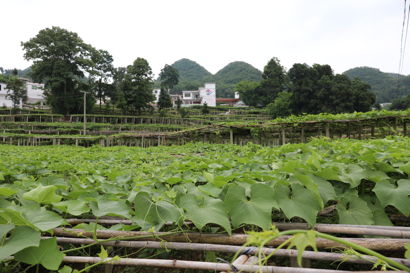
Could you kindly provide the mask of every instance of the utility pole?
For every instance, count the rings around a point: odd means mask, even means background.
[[[87,92],[83,91],[79,91],[82,93],[84,93],[84,135],[86,135],[86,96]]]

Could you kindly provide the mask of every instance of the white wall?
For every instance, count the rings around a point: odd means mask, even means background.
[[[43,97],[43,90],[39,88],[44,88],[44,84],[35,83],[29,82],[28,82],[24,85],[26,85],[28,98],[38,99],[42,99]],[[7,92],[7,85],[4,83],[0,83],[0,106],[1,108],[4,104],[8,107],[12,107],[14,106],[11,100],[7,100],[6,98]],[[22,107],[22,103],[20,100],[20,104],[19,107],[21,108]]]
[[[206,102],[208,106],[216,106],[216,84],[214,83],[204,83],[205,87],[200,87],[199,89],[202,100],[201,104],[203,104]]]

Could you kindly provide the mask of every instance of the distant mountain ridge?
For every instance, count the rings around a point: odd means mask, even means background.
[[[371,85],[372,87],[371,91],[375,93],[377,97],[376,102],[379,103],[383,103],[390,102],[397,97],[398,98],[405,96],[410,93],[410,75],[406,76],[395,73],[383,72],[376,68],[368,67],[365,66],[361,67],[352,68],[342,73],[346,75],[352,80],[356,77],[358,77],[363,81]],[[400,84],[398,88],[398,76]]]
[[[262,72],[246,62],[239,61],[231,62],[220,70],[214,75],[208,71],[203,67],[194,61],[184,58],[173,63],[171,66],[178,69],[180,77],[178,85],[174,87],[174,91],[190,90],[194,90],[203,85],[204,82],[215,82],[216,84],[218,98],[234,98],[234,93],[233,91],[237,83],[243,80],[260,81]],[[159,86],[158,79],[155,85]]]

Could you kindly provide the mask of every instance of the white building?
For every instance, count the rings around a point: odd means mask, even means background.
[[[29,103],[34,103],[38,101],[43,101],[43,92],[44,84],[35,83],[31,82],[28,78],[20,78],[24,83],[27,89],[27,94]],[[12,101],[6,99],[7,91],[7,84],[5,83],[0,83],[0,107],[4,105],[8,107],[12,107],[14,106]],[[21,101],[19,107],[22,108],[22,103]]]
[[[204,87],[200,87],[198,90],[194,90],[182,91],[182,97],[179,95],[170,95],[173,102],[174,106],[176,105],[176,101],[178,96],[181,98],[183,106],[196,105],[202,105],[206,102],[208,106],[216,106],[216,83],[204,83]],[[160,89],[153,89],[153,93],[156,97],[155,103],[157,103],[159,99]]]

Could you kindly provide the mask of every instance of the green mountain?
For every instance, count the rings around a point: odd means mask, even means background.
[[[195,90],[202,86],[204,82],[215,82],[216,84],[218,98],[234,98],[234,93],[233,91],[237,83],[243,80],[260,81],[262,72],[245,62],[236,61],[229,64],[220,70],[214,75],[209,72],[197,63],[187,59],[181,59],[170,66],[178,68],[180,77],[178,85],[174,87],[174,91],[191,90]],[[156,87],[160,86],[158,81],[155,84]]]
[[[377,96],[376,103],[383,103],[390,102],[395,99],[397,93],[397,98],[400,98],[409,94],[410,92],[410,75],[406,76],[393,73],[389,73],[383,72],[376,68],[366,67],[355,67],[342,73],[346,75],[352,80],[356,77],[358,77],[363,81],[371,85],[372,87],[371,91],[373,91]],[[399,79],[399,90],[398,87],[398,77]]]

